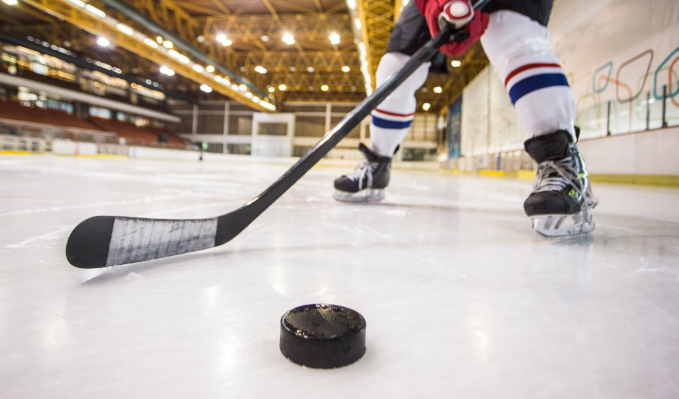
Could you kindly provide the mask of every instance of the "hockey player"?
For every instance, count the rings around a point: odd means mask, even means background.
[[[441,51],[452,56],[463,55],[479,38],[487,55],[503,83],[519,117],[531,137],[525,143],[525,150],[539,164],[533,191],[524,203],[524,210],[533,221],[533,227],[544,236],[557,237],[590,232],[595,228],[590,211],[598,203],[591,191],[584,163],[576,145],[579,131],[574,125],[575,105],[567,80],[549,43],[549,33],[546,27],[552,8],[553,0],[489,0],[483,12],[474,12],[469,0],[413,0],[405,6],[394,27],[385,54],[379,64],[376,75],[378,86],[405,64],[414,53],[447,23],[466,29],[468,37],[460,42],[452,41],[442,46]],[[392,157],[409,130],[416,108],[415,91],[425,82],[430,66],[428,62],[417,70],[383,102],[372,113],[370,150],[362,144],[358,147],[368,160],[357,166],[354,171],[335,180],[335,199],[341,201],[366,202],[383,200],[389,182]],[[573,218],[573,223],[567,223],[567,218]]]

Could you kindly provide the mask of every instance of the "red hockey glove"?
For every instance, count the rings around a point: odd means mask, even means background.
[[[477,40],[481,37],[488,25],[489,21],[489,13],[474,12],[470,0],[415,0],[416,5],[423,16],[425,16],[432,37],[438,34],[446,24],[450,24],[459,29],[463,27],[467,31],[468,37],[460,41],[452,41],[443,45],[440,50],[445,53],[452,56],[457,56],[462,55],[468,51]]]

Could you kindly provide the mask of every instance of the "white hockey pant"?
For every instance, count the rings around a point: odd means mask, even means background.
[[[555,54],[550,47],[550,35],[547,28],[521,14],[510,11],[499,11],[491,14],[489,25],[481,40],[482,44],[487,55],[503,83],[521,121],[531,137],[551,133],[561,129],[568,131],[574,136],[574,123],[576,112],[573,96],[564,73]]]
[[[423,85],[427,77],[430,63],[426,63],[421,66],[403,83],[372,112],[372,119],[370,128],[371,144],[373,151],[382,156],[392,157],[397,147],[407,134],[414,117],[416,106],[415,92]],[[399,53],[387,53],[381,58],[376,74],[377,87],[381,86],[389,77],[397,71],[409,60],[410,56]]]

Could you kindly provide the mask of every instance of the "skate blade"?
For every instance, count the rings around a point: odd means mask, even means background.
[[[586,209],[576,214],[570,215],[536,215],[531,217],[533,229],[540,234],[548,238],[562,238],[591,233],[596,228],[591,214],[591,210]]]
[[[365,189],[356,193],[350,193],[338,190],[335,191],[333,198],[338,201],[347,202],[375,202],[383,200],[385,197],[385,189]]]

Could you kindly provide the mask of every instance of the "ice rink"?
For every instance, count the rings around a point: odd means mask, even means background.
[[[593,184],[601,203],[594,213],[597,228],[591,236],[555,242],[536,236],[521,206],[533,182],[433,172],[395,171],[385,202],[377,205],[344,204],[332,200],[332,180],[350,169],[316,167],[236,239],[216,249],[109,269],[81,270],[68,265],[63,252],[69,233],[80,221],[95,215],[194,218],[215,216],[238,208],[265,189],[288,168],[284,165],[234,162],[212,163],[1,155],[0,166],[0,398],[245,398],[376,398],[679,398],[679,189]],[[300,367],[283,358],[278,348],[280,317],[290,308],[309,303],[336,303],[359,311],[367,320],[367,352],[359,362],[339,370],[317,370]]]

